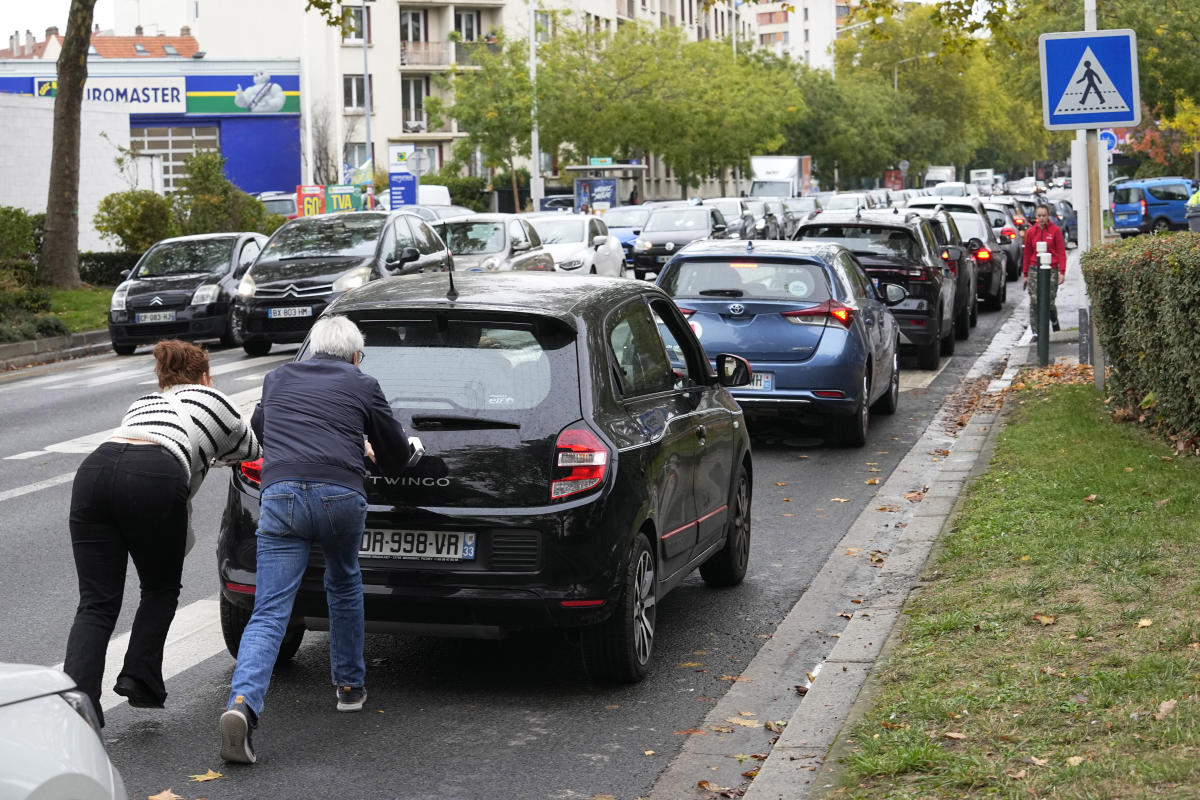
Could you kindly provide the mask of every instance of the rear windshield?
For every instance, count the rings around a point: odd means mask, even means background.
[[[603,217],[609,228],[632,228],[644,225],[649,215],[649,209],[629,208],[619,208],[606,211]]]
[[[296,202],[295,198],[276,198],[262,201],[268,213],[274,214],[287,215],[296,213]]]
[[[1113,190],[1113,202],[1119,204],[1128,204],[1137,203],[1142,200],[1142,196],[1141,189],[1136,187],[1119,187]]]
[[[707,230],[709,214],[706,209],[683,208],[685,209],[664,209],[652,212],[646,223],[644,231],[649,232],[689,230]]]
[[[916,260],[922,258],[919,244],[909,229],[867,225],[839,224],[837,225],[813,225],[802,228],[797,234],[797,238],[812,240],[822,240],[840,243],[857,254]]]
[[[827,200],[824,207],[829,210],[854,209],[860,206],[869,206],[866,198],[860,195],[848,194],[839,194],[832,197]]]
[[[957,224],[960,235],[964,241],[974,238],[978,238],[982,241],[986,241],[988,237],[987,231],[987,227],[982,219],[976,214],[952,213],[951,215]]]
[[[821,302],[830,298],[829,282],[824,268],[814,263],[792,262],[706,260],[685,260],[675,264],[659,285],[672,297],[685,297],[722,296]]]
[[[537,232],[543,244],[576,243],[584,243],[587,226],[587,220],[571,216],[565,216],[561,218],[542,218],[528,220]]]
[[[438,320],[364,321],[359,323],[365,338],[363,371],[377,379],[390,404],[399,411],[432,410],[477,416],[497,411],[519,411],[539,408],[555,396],[578,394],[573,333],[557,325],[536,325],[532,323],[443,318]]]
[[[358,213],[323,217],[302,218],[293,221],[280,228],[271,238],[259,259],[260,262],[290,259],[342,256],[374,256],[378,239],[386,222],[386,215]]]
[[[232,249],[237,237],[223,237],[219,238],[163,243],[155,246],[146,254],[138,265],[135,277],[141,278],[175,275],[221,273],[227,270],[231,262]]]

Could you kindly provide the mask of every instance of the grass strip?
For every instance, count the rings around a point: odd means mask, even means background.
[[[72,333],[106,328],[108,311],[113,291],[113,287],[99,287],[86,286],[75,289],[51,289],[50,315],[60,318]]]
[[[1009,416],[988,471],[969,486],[958,518],[925,572],[926,583],[910,598],[898,638],[869,689],[873,706],[840,746],[839,779],[829,792],[839,798],[1194,798],[1200,795],[1200,583],[1196,565],[1200,491],[1200,463],[1180,457],[1138,426],[1115,424],[1092,386],[1030,383],[1008,395]]]

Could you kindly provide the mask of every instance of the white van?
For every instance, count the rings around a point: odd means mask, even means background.
[[[418,204],[423,205],[452,205],[450,193],[447,187],[440,185],[418,185]]]

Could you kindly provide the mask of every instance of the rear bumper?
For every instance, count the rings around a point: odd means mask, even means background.
[[[857,406],[864,365],[853,366],[842,361],[834,361],[827,357],[823,358],[819,352],[804,363],[772,362],[751,362],[752,371],[757,374],[770,373],[775,389],[765,390],[736,387],[730,389],[730,393],[744,410],[758,412],[773,410],[838,416],[852,414]],[[824,397],[817,395],[818,391],[841,391],[842,397]]]

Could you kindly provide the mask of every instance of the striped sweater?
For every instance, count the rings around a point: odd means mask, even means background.
[[[258,459],[262,454],[262,449],[252,430],[226,396],[218,390],[200,385],[177,385],[158,393],[149,394],[135,400],[128,409],[120,425],[111,435],[119,437],[148,440],[162,445],[177,458],[189,476],[190,498],[198,491],[213,461],[237,461]],[[178,415],[173,404],[162,396],[169,393],[176,397],[189,412],[198,438],[197,446],[193,447],[189,434],[189,427]]]

